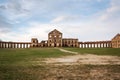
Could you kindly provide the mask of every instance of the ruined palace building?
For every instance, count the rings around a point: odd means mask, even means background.
[[[40,47],[72,47],[87,48],[120,48],[120,34],[118,34],[110,40],[108,41],[97,41],[85,42],[81,42],[76,38],[63,38],[63,34],[59,31],[55,29],[54,30],[48,33],[48,40],[44,40],[40,42],[39,42],[37,38],[33,38],[32,37],[31,42],[10,42],[0,41],[0,48],[25,48]]]

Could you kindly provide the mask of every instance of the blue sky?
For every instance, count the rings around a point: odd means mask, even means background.
[[[114,37],[117,33],[120,33],[120,0],[0,0],[0,39],[6,41],[30,41],[32,37],[35,37],[39,39],[40,40],[45,40],[47,39],[47,35],[51,30],[56,29],[60,30],[63,34],[63,37],[74,38],[78,38],[80,42],[81,41],[88,41],[105,40],[109,40]]]

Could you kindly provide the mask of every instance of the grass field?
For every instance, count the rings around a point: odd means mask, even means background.
[[[34,65],[36,65],[31,62],[36,61],[37,61],[44,58],[57,57],[69,55],[70,54],[62,52],[57,49],[53,48],[30,48],[28,49],[0,49],[0,80],[36,80],[31,76],[35,76],[32,73],[28,74],[30,73],[25,70],[30,69],[32,69],[30,70],[34,72],[35,70],[36,72],[37,66],[32,66]],[[39,69],[41,68],[42,70],[42,67],[39,67]]]
[[[18,64],[19,63],[23,63],[21,62],[25,63],[27,61],[31,61],[32,59],[32,61],[37,59],[40,58],[45,58],[54,57],[58,57],[62,56],[71,55],[69,53],[65,53],[58,50],[59,49],[51,48],[31,48],[27,49],[0,49],[0,65],[5,64],[5,65],[8,64],[12,64],[10,65],[17,63]]]
[[[90,54],[103,55],[107,55],[120,56],[120,48],[63,48],[70,51],[72,51],[77,52],[81,54],[86,54],[86,53]]]
[[[72,54],[62,52],[60,51],[56,48],[30,48],[28,49],[0,49],[0,80],[44,80],[42,79],[47,80],[77,80],[98,80],[119,80],[120,70],[120,65],[65,65],[61,66],[53,65],[47,65],[43,63],[43,65],[38,65],[38,63],[34,63],[33,65],[33,61],[37,61],[46,58],[51,58],[70,55]],[[85,53],[89,53],[105,55],[115,55],[120,56],[120,49],[111,49],[107,48],[103,49],[88,49],[70,48],[64,48],[64,49],[72,51],[75,51],[83,54]],[[93,75],[94,71],[96,71],[95,74],[94,73]],[[98,75],[101,73],[102,73],[102,75]]]

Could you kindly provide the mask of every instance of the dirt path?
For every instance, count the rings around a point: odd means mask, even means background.
[[[69,53],[74,54],[78,54],[78,52],[69,51],[64,49],[58,48],[60,51]]]
[[[58,48],[60,51],[69,53],[73,54],[77,54],[75,55],[69,56],[65,56],[58,58],[47,58],[42,62],[45,62],[47,64],[51,64],[66,65],[72,65],[77,64],[75,65],[80,64],[85,64],[100,65],[109,65],[107,64],[111,65],[115,64],[120,65],[120,57],[116,56],[110,56],[100,55],[86,54],[79,54],[76,52],[74,52],[66,50],[59,48]]]
[[[48,64],[57,64],[68,65],[81,64],[85,64],[100,65],[106,65],[110,64],[111,65],[116,64],[120,65],[120,57],[114,56],[101,56],[89,54],[85,54],[87,55],[79,55],[67,56],[59,58],[47,58],[44,62]]]

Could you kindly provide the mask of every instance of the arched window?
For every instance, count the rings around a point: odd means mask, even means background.
[[[51,38],[53,36],[50,35],[49,37]]]
[[[59,35],[59,38],[61,38],[61,35]]]

